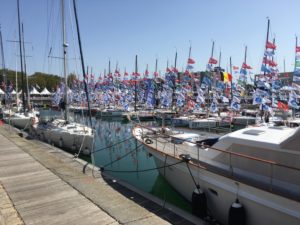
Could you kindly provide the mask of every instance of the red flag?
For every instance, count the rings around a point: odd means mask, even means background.
[[[277,66],[277,63],[271,60],[270,59],[269,64],[270,66],[275,67]]]
[[[278,100],[277,107],[280,109],[284,109],[282,110],[287,111],[288,109],[288,105],[283,103],[279,101]]]
[[[276,45],[270,42],[267,42],[266,44],[266,48],[272,49],[275,50],[276,49]]]
[[[158,76],[158,72],[154,72],[154,76],[157,77]]]
[[[229,72],[228,74],[228,81],[231,82],[232,80],[232,76]]]
[[[146,77],[147,76],[149,75],[149,71],[147,69],[145,72]]]
[[[195,61],[191,58],[188,59],[188,64],[195,64]]]
[[[296,53],[299,52],[300,52],[300,46],[296,46]]]
[[[172,69],[174,73],[178,73],[179,72],[177,68],[173,67],[175,68]]]
[[[189,71],[187,69],[184,74],[189,75]]]
[[[242,66],[242,68],[247,69],[251,69],[253,68],[245,63],[243,63]]]
[[[212,58],[210,58],[208,63],[211,64],[217,64],[219,62],[217,60],[211,57]]]

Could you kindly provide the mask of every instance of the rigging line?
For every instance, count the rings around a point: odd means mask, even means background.
[[[47,10],[46,8],[47,14],[47,33],[45,49],[44,54],[44,58],[43,67],[42,67],[44,72],[45,71],[45,67],[47,56],[47,50],[49,46],[49,41],[50,25],[50,21],[52,13],[53,7],[53,1],[51,1],[52,5],[51,3],[51,8],[49,11],[49,0],[47,0]],[[50,10],[50,14],[49,12]]]
[[[166,167],[166,168],[174,166],[184,162],[183,160],[172,164],[171,164],[164,166],[156,167],[147,169],[139,170],[127,170],[129,171],[123,170],[110,170],[104,169],[102,166],[100,169],[101,172],[105,171],[107,172],[124,173],[134,173],[143,172],[147,172],[155,170],[162,169]]]
[[[193,175],[192,174],[192,173],[189,166],[188,162],[186,162],[187,167],[189,171],[191,178],[192,176],[193,183],[194,183],[196,188],[199,189],[200,189],[200,185],[196,183],[196,181]]]
[[[140,144],[140,145],[134,148],[130,151],[119,158],[118,158],[115,160],[114,160],[107,164],[103,166],[104,168],[113,164],[116,162],[117,162],[124,158],[136,150],[142,146],[144,145],[142,144]]]
[[[76,75],[78,74],[77,59],[79,59],[79,57],[77,57],[75,46],[75,42],[74,29],[74,24],[71,14],[72,16],[71,1],[72,0],[69,0],[69,12],[70,18],[72,38],[74,44],[73,45],[73,49],[75,57],[75,71]]]
[[[92,151],[91,153],[99,152],[110,148],[122,143],[127,141],[135,137],[132,137],[134,136],[131,137],[127,139],[125,139],[119,142],[113,144],[109,146],[107,146],[103,148]]]

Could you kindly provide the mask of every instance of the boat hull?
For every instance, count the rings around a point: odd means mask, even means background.
[[[195,179],[196,183],[199,183],[201,188],[206,193],[208,208],[213,217],[225,224],[227,224],[228,218],[228,212],[237,195],[237,191],[239,188],[238,195],[239,200],[245,208],[247,216],[247,225],[266,224],[290,224],[295,225],[300,223],[300,213],[296,210],[300,208],[300,202],[292,201],[277,195],[240,183],[238,189],[237,186],[236,181],[190,165],[191,172]],[[196,188],[185,162],[180,164],[159,170],[160,174],[165,177],[168,182],[184,197],[191,202],[192,194]],[[176,163],[181,160],[168,157],[165,164],[165,155],[161,154],[151,148],[147,147],[148,150],[154,157],[157,167],[163,167],[166,165]]]

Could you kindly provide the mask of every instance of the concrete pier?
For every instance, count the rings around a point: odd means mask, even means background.
[[[79,159],[74,159],[72,155],[54,147],[36,140],[28,140],[19,136],[15,130],[7,125],[0,126],[0,198],[1,202],[0,213],[0,224],[75,224],[73,225],[95,224],[203,224],[200,220],[183,212],[186,217],[190,217],[189,221],[171,211],[114,181],[108,177],[103,176],[91,166],[86,167],[85,174],[82,172],[85,162]]]

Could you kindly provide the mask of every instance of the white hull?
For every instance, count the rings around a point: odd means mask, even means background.
[[[300,211],[296,211],[300,208],[299,203],[291,201],[276,195],[239,183],[239,201],[242,203],[246,210],[248,225],[279,224],[299,225],[300,221]],[[204,170],[200,169],[198,174],[197,168],[190,166],[193,175],[197,183],[199,182],[201,189],[205,192],[207,199],[208,207],[211,212],[213,217],[226,224],[228,220],[228,212],[232,203],[234,202],[236,198],[237,186],[234,180],[229,179]],[[185,162],[165,169],[165,177],[170,184],[182,195],[188,200],[191,201],[192,194],[196,187],[190,175]],[[154,156],[157,167],[164,166],[165,157],[150,150],[148,151]],[[171,164],[179,161],[169,158],[166,164]],[[162,168],[159,173],[164,176],[164,171]],[[215,191],[217,195],[210,191],[211,190]]]
[[[285,224],[294,225],[300,225],[300,202],[295,201],[273,193],[255,187],[238,181],[238,187],[236,181],[227,177],[189,163],[189,166],[196,183],[199,183],[207,198],[208,208],[214,218],[224,224],[227,224],[228,218],[228,212],[237,195],[237,189],[239,200],[246,210],[247,225],[270,225],[268,224],[277,225]],[[187,166],[184,162],[164,169],[160,169],[160,172],[177,191],[188,200],[191,201],[192,193],[196,188]],[[166,159],[166,154],[156,149],[155,144],[146,144],[139,138],[137,138],[139,141],[147,146],[147,150],[154,156],[157,167],[163,167]],[[182,160],[180,158],[176,158],[170,155],[167,158],[166,164],[173,164]]]
[[[76,153],[78,153],[81,148],[81,153],[85,155],[90,155],[93,148],[93,143],[94,139],[90,128],[86,127],[86,132],[83,131],[83,125],[73,123],[69,126],[76,126],[79,128],[75,128],[59,127],[53,127],[49,126],[49,127],[41,125],[37,126],[33,131],[33,134],[41,140],[46,142],[50,144],[53,144],[61,148],[65,148],[70,150]]]

